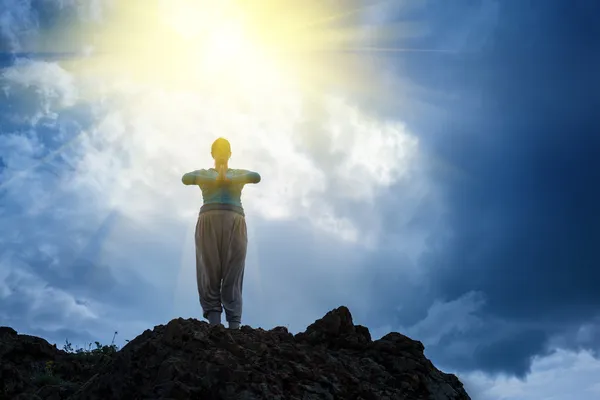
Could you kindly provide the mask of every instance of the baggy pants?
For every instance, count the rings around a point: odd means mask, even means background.
[[[224,308],[227,321],[240,323],[242,314],[242,292],[247,244],[247,228],[244,216],[233,211],[225,210],[213,210],[199,214],[195,232],[196,252],[196,263],[197,281],[199,296],[204,318],[208,318],[208,313],[213,311],[221,313]]]

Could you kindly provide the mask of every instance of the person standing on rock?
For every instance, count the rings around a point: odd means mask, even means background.
[[[214,168],[197,170],[184,174],[181,182],[186,185],[196,185],[200,187],[203,198],[203,205],[200,210],[195,230],[196,268],[198,291],[204,318],[208,319],[210,325],[220,325],[223,308],[230,329],[238,329],[241,323],[242,309],[242,292],[247,244],[247,230],[244,211],[241,202],[241,193],[245,184],[260,182],[261,178],[257,172],[239,169],[228,169],[228,162],[231,156],[230,142],[223,138],[219,138],[212,143],[211,152],[215,164]]]

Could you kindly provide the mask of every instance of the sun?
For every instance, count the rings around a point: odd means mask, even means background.
[[[95,55],[78,61],[77,67],[97,79],[108,78],[168,90],[179,90],[238,98],[251,96],[266,99],[283,96],[291,90],[318,93],[326,91],[368,91],[372,86],[368,62],[369,58],[352,50],[363,48],[370,33],[351,21],[363,11],[361,7],[351,7],[355,2],[328,2],[320,0],[249,0],[129,0],[116,3],[112,13],[108,15],[103,30],[84,32],[89,37]]]
[[[252,47],[243,34],[243,32],[239,26],[234,24],[227,24],[216,29],[209,33],[207,40],[207,50],[209,57],[225,62],[231,62],[240,61],[252,54]]]
[[[186,42],[190,51],[202,51],[206,53],[204,58],[215,60],[219,63],[232,62],[238,62],[251,56],[253,44],[243,26],[243,19],[238,9],[230,2],[211,2],[183,0],[171,0],[167,3],[163,1],[161,16],[162,22],[166,24]]]
[[[272,93],[275,86],[284,81],[295,82],[292,76],[284,77],[287,69],[276,48],[270,42],[271,34],[278,35],[264,19],[258,24],[247,11],[236,2],[229,1],[175,0],[152,2],[137,0],[129,0],[120,4],[105,31],[94,34],[95,41],[94,46],[96,57],[90,58],[82,69],[114,78],[121,77],[130,82],[176,90],[197,91],[206,90],[234,95],[261,88]]]

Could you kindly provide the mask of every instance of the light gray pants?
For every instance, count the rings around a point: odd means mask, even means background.
[[[209,312],[216,312],[220,313],[225,309],[226,320],[230,323],[240,323],[242,314],[242,292],[247,244],[247,229],[244,216],[235,212],[226,210],[214,210],[205,212],[199,215],[195,232],[197,281],[199,296],[204,318],[208,318]]]

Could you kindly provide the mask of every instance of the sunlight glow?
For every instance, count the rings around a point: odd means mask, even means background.
[[[244,34],[239,25],[229,24],[214,30],[207,38],[207,51],[209,55],[209,59],[211,58],[228,62],[242,62],[245,58],[249,58],[253,56],[253,52],[252,45],[245,39]]]
[[[218,9],[214,7],[219,2],[212,2],[212,8],[210,3],[200,1],[172,0],[168,2],[163,1],[161,4],[162,18],[163,22],[168,25],[186,39],[191,39],[196,38],[205,30],[207,26],[214,25],[215,19]]]
[[[74,61],[69,69],[77,68],[95,79],[100,75],[112,78],[120,77],[129,82],[172,90],[182,90],[224,95],[235,101],[239,96],[246,97],[248,91],[255,91],[252,95],[268,99],[294,91],[322,90],[334,86],[366,91],[370,86],[368,80],[357,79],[356,56],[343,54],[345,50],[366,46],[365,27],[341,27],[335,22],[358,13],[360,9],[354,8],[349,11],[327,2],[308,1],[299,7],[297,2],[289,0],[258,0],[250,2],[230,0],[211,1],[205,0],[128,0],[115,7],[104,30],[88,32],[94,55]],[[369,73],[363,65],[359,67],[366,78]]]
[[[94,105],[95,123],[71,146],[85,150],[77,168],[89,193],[99,194],[97,186],[103,188],[104,202],[140,224],[158,209],[176,209],[182,219],[193,214],[198,197],[177,197],[178,207],[171,198],[164,207],[142,199],[170,196],[179,189],[177,176],[186,170],[209,167],[213,163],[207,148],[217,135],[229,138],[235,146],[232,162],[241,168],[255,169],[269,177],[244,204],[267,219],[290,219],[309,214],[312,224],[350,241],[356,240],[358,231],[353,220],[326,205],[332,187],[336,196],[369,204],[379,188],[407,178],[417,145],[401,122],[377,120],[356,106],[357,99],[374,98],[380,67],[367,56],[346,51],[371,45],[368,26],[355,22],[363,10],[353,1],[340,3],[309,0],[301,5],[295,0],[257,0],[250,2],[238,0],[130,0],[115,3],[102,25],[80,29],[91,50],[84,56],[60,62],[66,74],[76,78],[78,101]],[[379,90],[376,101],[384,103],[386,94]],[[135,193],[144,193],[138,201],[132,201]],[[338,167],[329,164],[328,159],[335,159]]]
[[[164,11],[160,10],[163,15],[162,22],[179,35],[186,43],[185,51],[194,54],[189,58],[180,53],[187,62],[192,59],[198,69],[203,64],[209,68],[219,68],[243,65],[247,61],[258,58],[258,50],[243,26],[243,20],[231,3],[182,0],[171,1],[162,3]]]

